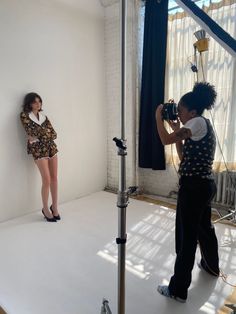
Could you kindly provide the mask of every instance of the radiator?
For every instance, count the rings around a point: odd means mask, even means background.
[[[236,171],[222,171],[224,172],[215,173],[215,179],[217,188],[217,192],[213,200],[213,203],[231,207],[231,206],[235,206],[236,202]]]

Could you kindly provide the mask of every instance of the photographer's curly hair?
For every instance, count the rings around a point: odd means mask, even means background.
[[[34,92],[30,92],[32,93],[29,93],[25,95],[22,107],[23,107],[23,111],[28,113],[32,111],[32,105],[35,101],[36,98],[40,98],[39,99],[42,104],[42,100],[41,96]],[[42,111],[42,109],[39,110]]]
[[[195,83],[195,84],[192,91],[187,93],[181,97],[180,102],[180,103],[190,111],[195,109],[198,115],[202,115],[202,114],[205,109],[210,110],[214,106],[217,94],[214,86],[206,82],[198,82],[200,83]]]

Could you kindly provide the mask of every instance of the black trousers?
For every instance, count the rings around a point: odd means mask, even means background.
[[[188,290],[192,279],[191,274],[194,264],[197,242],[199,242],[202,256],[202,260],[212,272],[219,273],[218,243],[213,225],[211,223],[211,207],[210,203],[216,192],[216,186],[214,181],[212,180],[195,177],[182,177],[180,180],[180,186],[178,194],[178,199],[176,213],[176,252],[177,256],[175,261],[174,274],[171,278],[169,285],[169,290],[172,295],[185,299],[187,298]]]

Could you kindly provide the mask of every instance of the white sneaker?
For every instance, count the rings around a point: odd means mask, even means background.
[[[165,296],[168,297],[169,297],[179,302],[184,303],[186,302],[186,299],[183,299],[177,296],[175,296],[171,295],[169,290],[168,286],[162,285],[158,285],[157,290],[160,294]]]

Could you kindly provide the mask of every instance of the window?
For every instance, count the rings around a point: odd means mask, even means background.
[[[218,145],[215,158],[215,170],[218,171],[225,169],[224,161],[226,161],[228,168],[236,170],[236,70],[235,59],[222,47],[212,38],[210,38],[209,47],[209,51],[202,53],[202,68],[198,55],[199,82],[205,76],[206,80],[215,86],[218,93],[216,105],[211,113],[206,113],[206,115],[214,124],[218,140]],[[173,97],[177,103],[183,94],[191,90],[196,80],[196,76],[191,70],[191,62],[194,63],[194,53],[193,44],[196,40],[194,32],[201,28],[198,24],[181,9],[177,5],[173,0],[170,0],[169,5],[168,40],[166,71],[166,80],[165,101]],[[213,2],[199,0],[197,3],[205,12],[227,32],[233,37],[236,38],[236,0],[231,0],[215,1]],[[139,47],[142,52],[143,29],[144,23],[144,7],[140,7],[139,37],[140,41]],[[171,162],[171,148],[166,148],[167,161]],[[142,54],[140,51],[139,60],[141,69]],[[173,152],[174,157],[178,155]]]

